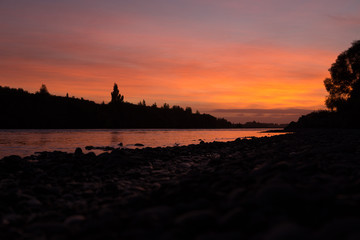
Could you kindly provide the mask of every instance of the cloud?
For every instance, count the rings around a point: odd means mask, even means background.
[[[314,110],[307,109],[289,108],[285,109],[216,109],[212,110],[212,112],[227,113],[232,113],[251,114],[260,114],[258,113],[265,114],[284,114],[291,115],[295,114],[296,115],[303,114],[307,114]]]
[[[329,15],[331,14],[327,15],[329,19],[330,19],[335,23],[343,25],[360,25],[360,17],[356,16],[349,16],[333,15]]]
[[[216,116],[221,116],[235,123],[243,123],[251,121],[265,122],[280,123],[288,123],[292,121],[296,121],[300,116],[305,115],[315,110],[313,109],[285,108],[283,109],[274,108],[272,109],[261,109],[249,108],[247,109],[217,109],[209,110],[208,112]]]

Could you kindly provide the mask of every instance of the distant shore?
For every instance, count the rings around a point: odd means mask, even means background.
[[[0,216],[0,239],[41,239],[45,238],[110,239],[314,239],[355,239],[359,236],[360,212],[359,182],[360,172],[360,130],[308,130],[280,136],[246,139],[223,143],[217,142],[179,147],[132,149],[123,149],[97,155],[90,153],[84,154],[80,148],[73,153],[53,152],[44,152],[38,155],[22,158],[15,156],[0,159]]]

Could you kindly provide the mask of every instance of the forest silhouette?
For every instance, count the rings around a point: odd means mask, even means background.
[[[124,97],[119,92],[117,84],[114,84],[113,92],[111,93],[112,99],[109,104],[98,104],[92,101],[67,96],[65,97],[51,95],[45,85],[41,86],[40,91],[34,94],[28,92],[21,89],[14,89],[7,87],[0,87],[0,104],[2,115],[0,119],[0,128],[226,128],[234,126],[229,121],[217,118],[208,114],[192,113],[191,107],[184,109],[179,106],[173,106],[172,108],[167,104],[161,107],[155,105],[147,106],[144,100],[137,105],[130,103],[124,101]]]
[[[77,128],[83,129],[90,128],[275,128],[284,127],[284,125],[270,123],[248,122],[244,124],[234,124],[223,118],[217,118],[209,114],[201,114],[197,110],[194,114],[191,107],[182,108],[182,107],[175,105],[171,107],[165,102],[160,108],[155,103],[148,107],[144,99],[137,104],[126,102],[123,95],[121,95],[117,84],[115,82],[111,96],[111,101],[107,104],[104,103],[100,104],[81,98],[70,97],[67,93],[65,97],[50,94],[46,86],[43,84],[38,92],[34,94],[21,89],[0,86],[0,104],[2,115],[0,119],[0,128],[6,129],[17,128],[29,129],[30,128],[48,129]]]

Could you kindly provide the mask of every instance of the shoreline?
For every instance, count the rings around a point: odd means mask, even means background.
[[[60,130],[50,130],[0,130],[0,159],[7,156],[14,155],[18,155],[24,157],[34,154],[35,152],[52,151],[61,151],[73,153],[76,148],[80,147],[84,150],[94,150],[97,155],[102,151],[95,151],[103,149],[112,150],[119,147],[126,148],[135,148],[140,146],[145,147],[187,146],[186,145],[201,143],[200,141],[208,142],[217,141],[232,141],[239,137],[250,136],[261,136],[279,134],[281,133],[262,133],[260,132],[267,129],[190,129],[183,130],[181,129],[144,129],[126,130],[122,129],[104,130],[97,129],[95,130],[81,130],[77,129],[73,130],[66,129]]]
[[[14,156],[6,157],[0,160],[0,212],[1,216],[0,237],[7,239],[75,238],[80,239],[181,239],[185,238],[202,239],[272,239],[333,239],[359,236],[360,212],[360,195],[358,191],[360,172],[360,130],[312,130],[277,136],[236,140],[232,142],[217,142],[194,145],[162,148],[122,149],[96,155],[92,153],[83,154],[79,149],[75,153],[53,152],[43,152],[38,155],[21,158]]]

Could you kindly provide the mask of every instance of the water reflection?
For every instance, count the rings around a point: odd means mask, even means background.
[[[120,143],[119,138],[119,132],[114,131],[112,132],[111,133],[111,142],[112,144],[119,143]]]
[[[202,140],[206,142],[219,141],[228,141],[235,140],[236,138],[269,136],[281,134],[282,133],[263,133],[264,129],[197,129],[185,130],[163,129],[147,130],[141,129],[121,130],[105,130],[101,129],[89,130],[72,130],[0,130],[0,158],[14,154],[22,156],[30,155],[39,151],[53,151],[57,150],[62,151],[73,152],[77,146],[84,149],[87,146],[93,146],[97,147],[102,146],[119,147],[118,144],[122,142],[124,147],[135,148],[135,143],[140,143],[147,147],[160,147],[196,144]]]

